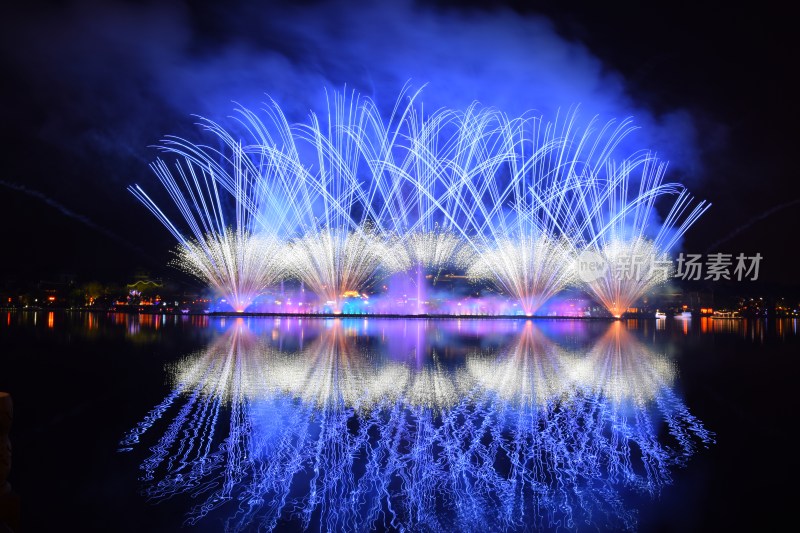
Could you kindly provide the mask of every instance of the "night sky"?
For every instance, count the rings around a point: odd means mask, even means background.
[[[516,114],[532,108],[549,117],[578,103],[583,115],[622,119],[631,116],[640,128],[630,140],[636,147],[651,149],[670,162],[666,180],[684,182],[697,198],[711,201],[713,208],[686,234],[684,252],[762,253],[761,283],[800,292],[797,279],[800,178],[796,175],[799,84],[794,81],[798,47],[791,15],[766,2],[725,10],[649,2],[647,6],[609,7],[609,3],[592,2],[583,7],[563,7],[564,2],[512,3],[500,8],[474,3],[350,2],[288,2],[64,1],[56,2],[5,2],[0,12],[3,171],[0,175],[0,213],[3,223],[0,244],[0,283],[60,278],[120,280],[141,269],[166,277],[178,275],[166,266],[173,238],[125,189],[134,182],[156,195],[161,187],[147,165],[159,155],[153,144],[173,133],[197,141],[209,140],[195,127],[193,114],[224,121],[237,102],[253,108],[270,95],[292,119],[301,120],[324,99],[324,89],[353,89],[389,108],[405,82],[424,87],[421,99],[428,110],[444,105],[461,109],[474,100]]]

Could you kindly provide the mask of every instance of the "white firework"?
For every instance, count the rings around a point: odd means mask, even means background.
[[[391,271],[406,271],[414,267],[420,266],[424,269],[438,273],[445,268],[458,267],[457,261],[461,260],[461,249],[464,245],[464,241],[452,232],[435,230],[423,232],[415,232],[402,237],[392,248],[392,255],[386,259]]]
[[[693,198],[682,185],[675,183],[662,183],[667,165],[651,154],[645,153],[617,165],[610,165],[605,177],[588,177],[581,182],[581,202],[575,218],[581,222],[576,238],[583,250],[590,252],[605,265],[605,269],[597,275],[584,276],[584,288],[614,316],[619,318],[636,301],[655,287],[669,280],[673,272],[670,262],[670,253],[677,245],[683,235],[711,205],[703,201],[693,205]],[[655,202],[669,200],[671,196],[673,201],[665,218],[660,220],[655,208]]]
[[[226,298],[236,311],[242,312],[262,290],[283,278],[285,268],[282,262],[282,243],[277,233],[255,232],[256,219],[252,214],[252,206],[261,201],[260,187],[254,180],[241,147],[235,151],[233,174],[223,180],[216,172],[216,166],[194,155],[176,163],[172,168],[159,159],[151,166],[185,220],[188,231],[180,229],[138,185],[129,190],[157,217],[178,241],[177,257],[173,264],[204,282],[211,288]],[[231,216],[226,215],[226,188],[234,198],[234,209]]]
[[[160,149],[181,159],[173,168],[159,160],[152,166],[189,228],[181,229],[138,185],[130,189],[176,238],[189,270],[216,289],[236,296],[237,308],[262,281],[245,277],[238,259],[248,255],[247,250],[232,251],[229,246],[254,247],[253,236],[264,234],[274,242],[292,242],[290,251],[284,254],[287,271],[339,312],[345,291],[361,292],[376,282],[380,271],[416,273],[418,313],[423,309],[425,279],[436,281],[445,269],[469,269],[469,278],[489,283],[520,302],[526,314],[535,314],[542,304],[572,281],[575,259],[581,250],[588,249],[610,260],[623,252],[638,253],[651,248],[659,259],[670,252],[683,234],[708,207],[704,202],[690,210],[691,197],[678,183],[661,184],[665,167],[654,155],[644,151],[620,156],[620,142],[634,129],[630,120],[602,124],[595,118],[582,127],[575,109],[551,122],[529,113],[515,118],[475,103],[462,111],[442,108],[426,115],[407,85],[390,113],[384,113],[370,100],[354,93],[332,93],[323,112],[311,112],[306,121],[291,124],[275,100],[263,106],[264,117],[243,107],[235,110],[237,135],[212,121],[200,118],[200,125],[214,136],[216,148],[168,136]],[[654,273],[642,281],[615,284],[609,279],[595,279],[584,288],[616,315],[662,279]],[[678,196],[663,222],[657,222],[655,202],[669,195]]]
[[[673,268],[669,259],[654,241],[641,237],[631,240],[619,240],[606,242],[599,246],[586,248],[601,259],[604,269],[596,274],[590,276],[584,284],[590,294],[600,302],[615,317],[619,317],[641,297],[669,280],[673,273]]]
[[[372,284],[386,254],[386,247],[381,239],[372,231],[363,229],[349,231],[340,227],[310,232],[292,241],[287,256],[288,267],[293,277],[300,280],[319,296],[325,298],[335,314],[340,312],[343,300],[349,293],[361,293]]]
[[[467,276],[474,281],[490,281],[501,291],[513,297],[519,301],[526,315],[531,316],[549,299],[574,280],[574,255],[572,243],[563,237],[556,239],[543,234],[537,236],[522,235],[515,238],[499,238],[493,246],[485,248],[478,253],[477,258],[467,270]]]
[[[208,233],[202,240],[188,240],[179,244],[175,252],[177,256],[172,265],[204,282],[219,294],[225,297],[228,303],[238,312],[243,312],[253,301],[256,296],[283,279],[286,273],[285,254],[286,245],[278,239],[264,235],[252,234],[240,229],[225,228],[222,232]]]
[[[466,238],[478,256],[466,273],[473,281],[488,281],[501,291],[519,300],[525,314],[532,315],[549,299],[573,281],[576,238],[579,234],[579,220],[575,216],[584,198],[582,183],[585,176],[605,167],[619,142],[631,129],[628,122],[616,126],[611,122],[599,129],[593,119],[583,130],[577,126],[577,112],[569,113],[563,121],[547,122],[541,117],[527,116],[512,119],[489,109],[482,120],[470,116],[464,127],[477,148],[469,150],[478,161],[468,161],[468,166],[457,171],[463,177],[456,182],[457,214]]]

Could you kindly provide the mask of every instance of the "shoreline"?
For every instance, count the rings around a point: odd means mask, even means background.
[[[388,314],[300,313],[253,312],[211,312],[193,311],[185,312],[133,309],[123,309],[105,310],[82,308],[27,308],[0,308],[0,311],[36,312],[41,311],[53,312],[121,314],[168,315],[181,316],[202,316],[219,318],[292,318],[329,319],[345,318],[350,319],[421,319],[444,320],[479,319],[488,320],[555,320],[612,321],[631,319],[657,320],[655,316],[643,315],[637,315],[617,317],[605,316],[568,316],[534,315],[530,316],[522,315],[492,315],[464,314],[460,315],[448,314]]]

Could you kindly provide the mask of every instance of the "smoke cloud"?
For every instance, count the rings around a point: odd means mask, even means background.
[[[633,135],[631,149],[650,148],[671,161],[671,166],[697,170],[696,127],[691,115],[679,109],[656,115],[627,90],[625,78],[610,69],[584,45],[561,38],[550,20],[537,15],[521,15],[507,8],[467,9],[424,6],[410,2],[226,3],[79,1],[23,10],[4,17],[3,33],[6,69],[11,71],[33,110],[6,110],[4,114],[27,113],[34,118],[36,136],[90,160],[101,156],[142,166],[156,154],[148,147],[168,133],[198,137],[190,114],[198,114],[220,121],[233,110],[232,100],[254,108],[269,94],[292,120],[303,120],[310,109],[321,109],[327,89],[351,89],[371,97],[383,108],[391,109],[403,85],[425,86],[421,99],[428,111],[442,106],[463,108],[475,100],[514,115],[533,109],[550,119],[578,104],[586,121],[596,114],[604,121],[632,116],[641,129]]]

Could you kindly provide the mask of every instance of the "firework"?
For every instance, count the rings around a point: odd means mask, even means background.
[[[458,214],[467,230],[465,236],[479,256],[466,273],[475,281],[488,280],[498,289],[519,301],[525,314],[531,316],[546,301],[573,281],[580,226],[575,214],[584,198],[584,179],[605,168],[619,142],[631,130],[628,121],[617,125],[610,122],[599,129],[593,120],[583,129],[578,128],[576,111],[567,114],[564,120],[546,122],[542,117],[528,116],[512,119],[490,110],[483,113],[484,119],[468,116],[464,126],[477,146],[470,151],[479,161],[469,161],[469,167],[459,170]]]
[[[389,271],[408,271],[415,267],[433,273],[434,283],[444,269],[451,268],[461,268],[468,260],[469,250],[462,252],[465,242],[452,232],[435,229],[431,231],[410,233],[397,240],[383,263]]]
[[[703,201],[695,204],[692,197],[682,185],[675,183],[662,183],[667,165],[650,154],[644,154],[617,165],[610,165],[606,178],[589,177],[581,183],[581,202],[576,219],[581,220],[576,239],[583,243],[584,251],[589,252],[604,268],[596,274],[584,276],[584,288],[618,318],[639,298],[655,287],[666,282],[672,275],[669,255],[685,232],[711,206]],[[665,201],[673,197],[670,209],[663,221],[659,220],[654,205],[657,200]],[[635,185],[638,180],[638,192]]]
[[[464,269],[472,281],[486,283],[519,302],[524,313],[532,316],[548,299],[575,281],[575,258],[584,250],[592,251],[607,263],[618,262],[622,256],[650,252],[662,260],[708,206],[704,202],[690,210],[692,199],[680,185],[662,182],[665,165],[650,153],[618,154],[621,141],[633,130],[632,121],[581,124],[575,109],[551,122],[530,113],[516,118],[475,104],[462,111],[443,109],[425,115],[414,94],[405,87],[390,114],[382,114],[372,101],[353,92],[330,94],[324,113],[311,112],[305,122],[290,123],[276,102],[268,101],[262,116],[242,107],[235,112],[237,134],[210,120],[200,119],[202,128],[216,137],[218,149],[167,136],[160,149],[180,159],[172,168],[160,160],[152,166],[189,228],[183,231],[138,185],[130,189],[179,241],[179,264],[234,300],[237,310],[264,287],[264,268],[242,268],[241,262],[220,259],[249,257],[248,248],[265,248],[264,242],[291,243],[282,263],[286,273],[316,293],[321,305],[339,313],[346,294],[361,294],[386,274],[406,272],[416,285],[417,314],[424,311],[426,279],[434,284],[447,269]],[[610,279],[619,268],[609,268],[606,277],[586,281],[584,288],[616,315],[666,277],[653,268],[634,281]],[[654,202],[672,194],[678,196],[662,223],[658,221]],[[277,261],[274,265],[270,283],[280,278]]]
[[[592,296],[602,303],[614,317],[619,317],[640,297],[668,281],[672,274],[671,262],[655,242],[642,237],[630,240],[610,240],[601,246],[586,248],[602,261],[605,268],[598,276],[592,275],[585,285]]]
[[[312,232],[292,241],[287,261],[291,273],[319,296],[325,298],[327,304],[335,314],[340,312],[344,297],[350,295],[357,295],[370,287],[386,253],[384,243],[368,230],[349,231],[345,229],[335,228]]]
[[[224,296],[229,304],[238,312],[244,311],[252,302],[254,297],[284,278],[286,267],[284,260],[285,243],[266,235],[254,235],[243,231],[227,228],[219,233],[209,233],[200,241],[186,241],[178,246],[173,264],[178,268],[205,282],[218,293]]]
[[[467,269],[467,276],[474,281],[490,280],[500,290],[516,298],[527,316],[533,315],[541,305],[572,281],[574,271],[572,266],[574,254],[572,244],[564,238],[556,239],[543,235],[536,237],[523,235],[514,240],[505,237],[496,242],[494,246],[479,252],[477,260]]]
[[[129,189],[168,229],[179,242],[173,265],[196,277],[225,297],[236,311],[243,312],[256,295],[283,277],[285,269],[281,259],[282,241],[274,234],[254,233],[255,220],[247,206],[259,199],[258,189],[240,165],[233,181],[229,184],[236,199],[233,217],[228,217],[224,208],[224,191],[219,190],[221,182],[211,167],[201,166],[197,160],[187,159],[176,164],[173,171],[160,159],[152,167],[182,215],[190,231],[181,230],[140,187],[134,186]],[[242,159],[240,150],[238,160]]]

